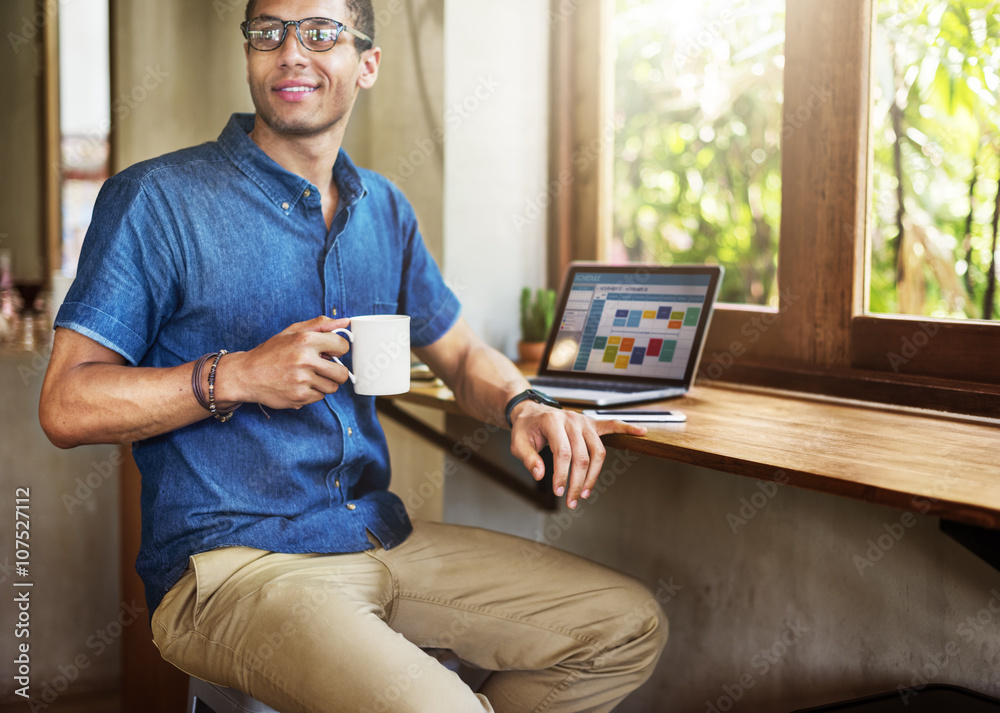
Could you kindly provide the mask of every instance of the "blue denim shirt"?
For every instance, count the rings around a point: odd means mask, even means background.
[[[218,140],[135,165],[104,183],[82,253],[78,273],[55,324],[78,332],[121,354],[132,366],[165,367],[191,362],[207,352],[249,350],[294,323],[323,315],[410,314],[412,346],[433,344],[456,322],[460,307],[423,243],[411,205],[388,180],[355,166],[342,150],[332,172],[340,193],[340,209],[327,231],[317,187],[276,164],[248,138],[255,117],[234,114]],[[388,549],[402,542],[412,529],[401,499],[388,492],[390,472],[387,444],[375,413],[374,397],[355,395],[349,382],[332,395],[300,410],[263,410],[247,404],[226,424],[210,418],[176,431],[135,443],[132,450],[142,476],[142,541],[136,568],[144,581],[150,613],[185,570],[190,555],[224,546],[245,546],[278,552],[353,552],[371,548],[366,528]]]

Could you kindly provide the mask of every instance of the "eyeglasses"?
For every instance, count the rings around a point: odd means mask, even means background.
[[[372,39],[363,33],[335,20],[319,17],[308,18],[297,21],[287,21],[270,17],[258,17],[240,24],[244,36],[252,48],[259,51],[272,51],[277,49],[284,43],[289,25],[295,25],[298,41],[308,50],[315,52],[323,52],[331,50],[336,44],[341,32],[345,31],[372,45]]]

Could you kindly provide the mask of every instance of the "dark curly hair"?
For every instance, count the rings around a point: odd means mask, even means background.
[[[355,46],[359,54],[372,47],[375,39],[375,15],[371,0],[346,0],[347,10],[353,16],[342,21],[354,23],[350,25],[371,38],[371,43],[355,37]],[[256,0],[248,0],[245,13],[245,19],[250,21],[254,16]]]

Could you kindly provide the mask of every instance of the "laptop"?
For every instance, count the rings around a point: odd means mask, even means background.
[[[569,266],[537,376],[529,378],[533,386],[561,401],[598,406],[607,406],[673,398],[686,394],[694,381],[724,270],[718,265],[680,265],[666,266],[639,264],[616,265],[576,262]]]

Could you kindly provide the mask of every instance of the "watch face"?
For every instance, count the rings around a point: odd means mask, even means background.
[[[559,406],[558,402],[554,399],[546,394],[538,390],[532,389],[531,392],[536,401],[545,405],[556,407]]]

